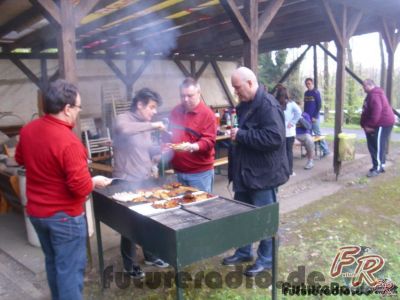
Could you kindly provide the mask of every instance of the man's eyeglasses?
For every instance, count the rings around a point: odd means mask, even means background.
[[[69,105],[72,107],[76,107],[80,109],[81,110],[82,110],[82,106],[81,105],[77,105],[73,104],[75,105]]]

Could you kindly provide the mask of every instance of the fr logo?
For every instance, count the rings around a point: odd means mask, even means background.
[[[378,284],[379,281],[375,274],[383,268],[385,263],[384,259],[380,255],[369,253],[370,248],[357,246],[346,246],[339,248],[330,269],[330,276],[335,278],[341,275],[344,277],[351,279],[351,285],[354,287],[358,287],[365,283],[369,286],[373,287]]]

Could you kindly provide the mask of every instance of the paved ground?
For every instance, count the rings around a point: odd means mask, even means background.
[[[15,213],[0,215],[1,236],[0,241],[0,299],[50,299],[46,281],[43,255],[40,249],[29,245],[27,241],[23,216]],[[299,151],[296,149],[294,161],[296,176],[291,177],[288,183],[281,187],[279,192],[280,212],[282,214],[292,211],[306,204],[317,200],[324,196],[333,194],[345,184],[364,175],[369,167],[369,157],[364,153],[357,154],[355,161],[343,163],[342,174],[337,182],[332,170],[332,155],[322,160],[316,162],[313,170],[307,171],[302,168],[307,160],[299,158]],[[113,255],[115,260],[119,260],[118,252],[119,234],[103,225],[103,241],[106,256]],[[227,179],[224,175],[226,171],[222,169],[222,175],[217,175],[214,192],[222,196],[231,197],[231,193],[227,187]],[[96,250],[96,240],[94,235],[91,240],[94,268],[91,273],[96,274],[97,257]],[[386,168],[391,168],[389,162]]]
[[[365,134],[363,130],[361,129],[343,129],[343,132],[347,133],[351,133],[356,134],[358,140],[359,139],[365,139]],[[333,128],[328,128],[321,125],[321,132],[324,134],[333,136],[334,130]],[[400,141],[400,133],[396,133],[392,132],[391,136],[391,140],[396,142]]]

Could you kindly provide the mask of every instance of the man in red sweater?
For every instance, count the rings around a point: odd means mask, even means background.
[[[53,299],[82,299],[84,273],[86,262],[86,246],[87,228],[83,206],[89,193],[96,187],[103,187],[109,184],[112,180],[102,176],[91,177],[87,165],[87,153],[81,142],[72,131],[81,108],[81,99],[76,87],[64,80],[58,80],[50,84],[44,99],[44,106],[45,116],[33,121],[21,129],[15,157],[17,162],[26,168],[27,186],[27,212],[39,238],[45,257],[47,277],[51,293]]]
[[[186,78],[180,86],[180,91],[181,103],[172,110],[170,117],[170,128],[172,132],[172,143],[176,144],[180,144],[179,150],[175,151],[173,158],[171,162],[179,181],[183,184],[192,186],[204,191],[211,192],[214,178],[214,167],[213,167],[215,152],[214,148],[216,139],[216,123],[215,116],[211,109],[201,100],[201,92],[199,83],[192,78]]]
[[[368,149],[370,153],[372,162],[372,167],[367,174],[367,177],[373,177],[377,176],[384,171],[387,145],[395,120],[393,111],[383,90],[375,85],[374,81],[370,79],[363,80],[363,88],[367,95],[364,101],[360,124],[365,132],[367,141]]]

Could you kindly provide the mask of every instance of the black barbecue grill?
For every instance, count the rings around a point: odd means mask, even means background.
[[[104,265],[100,224],[102,222],[126,237],[142,246],[148,251],[166,261],[175,268],[176,277],[177,299],[183,299],[183,292],[181,287],[179,275],[183,267],[200,260],[220,254],[231,248],[242,246],[266,237],[272,237],[274,248],[273,254],[274,260],[272,275],[273,288],[272,293],[274,299],[276,295],[276,261],[277,249],[275,237],[278,228],[279,204],[276,203],[261,207],[257,207],[223,197],[190,205],[176,209],[149,216],[145,216],[128,208],[135,203],[122,203],[110,198],[115,192],[128,191],[133,191],[134,187],[121,182],[105,189],[93,191],[93,200],[98,246],[100,275],[104,270]],[[100,281],[103,288],[103,274]],[[148,186],[155,185],[150,182]]]

